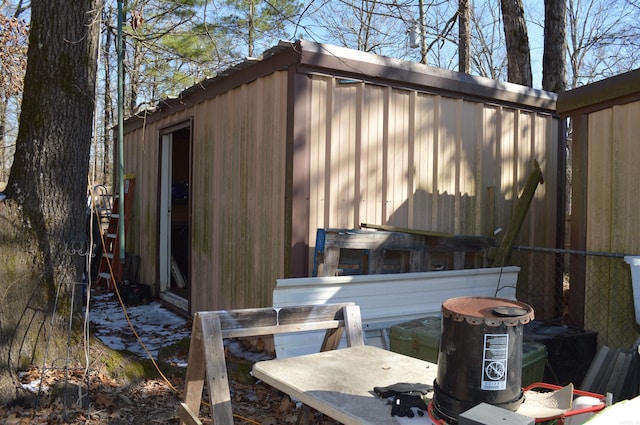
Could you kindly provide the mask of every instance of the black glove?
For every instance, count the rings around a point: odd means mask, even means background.
[[[421,395],[397,394],[392,401],[391,416],[414,418],[413,406],[417,408],[417,412],[419,416],[423,416],[427,408],[426,402],[424,400]]]
[[[432,385],[416,383],[397,383],[384,387],[374,387],[374,392],[382,398],[386,398],[394,396],[401,394],[418,395],[424,395],[428,393],[434,389]]]
[[[386,398],[393,397],[390,402],[392,406],[391,411],[391,416],[407,417],[412,418],[415,416],[412,408],[415,407],[419,416],[423,416],[427,409],[427,405],[423,397],[434,389],[432,385],[416,383],[397,383],[384,387],[374,387],[374,392],[381,397]]]

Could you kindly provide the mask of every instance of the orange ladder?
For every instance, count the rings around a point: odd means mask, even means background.
[[[96,284],[99,285],[105,283],[108,290],[113,290],[116,283],[121,281],[124,267],[124,264],[119,260],[120,256],[120,244],[119,223],[120,217],[119,210],[120,194],[116,193],[113,201],[107,229],[102,239],[103,247]],[[132,175],[125,175],[124,178],[124,231],[126,235],[130,218],[135,182],[135,177]]]

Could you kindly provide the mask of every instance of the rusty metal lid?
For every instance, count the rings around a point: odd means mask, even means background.
[[[517,301],[501,298],[479,297],[459,297],[446,299],[442,305],[442,314],[444,318],[451,318],[455,321],[461,322],[464,321],[476,325],[483,324],[491,326],[499,326],[501,325],[512,326],[529,323],[534,317],[534,312],[532,307],[527,304]]]

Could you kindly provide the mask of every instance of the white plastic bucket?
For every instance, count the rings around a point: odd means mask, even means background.
[[[600,405],[603,402],[599,399],[594,397],[588,396],[579,396],[573,400],[572,410],[578,410],[585,409]],[[594,412],[585,412],[575,415],[571,416],[567,416],[564,423],[566,425],[582,425],[591,418],[594,414]]]

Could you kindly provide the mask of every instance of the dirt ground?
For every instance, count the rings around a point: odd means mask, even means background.
[[[21,378],[22,382],[31,385],[35,393],[33,397],[24,397],[12,405],[0,407],[0,423],[11,425],[65,424],[110,425],[141,424],[179,424],[177,409],[184,383],[180,374],[164,379],[142,379],[132,384],[123,384],[96,371],[85,374],[83,370],[58,371],[48,371],[42,380],[39,371],[35,369],[26,372]],[[249,377],[240,379],[230,379],[235,424],[261,424],[266,425],[295,424],[301,407],[284,394]],[[212,424],[209,407],[203,403],[199,416],[204,424]],[[89,402],[83,406],[78,400],[79,388],[88,388]],[[240,368],[246,370],[245,360],[230,357],[230,369]],[[314,422],[321,425],[333,425],[338,423],[318,413]]]
[[[191,327],[188,321],[153,303],[131,306],[127,309],[128,321],[124,319],[120,304],[111,295],[95,296],[91,306],[93,332],[99,341],[91,345],[89,366],[70,367],[61,369],[47,369],[43,377],[38,367],[21,373],[16,384],[18,398],[14,403],[0,407],[0,424],[15,425],[66,424],[107,425],[127,425],[178,424],[177,407],[182,398],[188,353],[188,339]],[[226,354],[235,424],[256,424],[271,425],[296,423],[301,407],[286,395],[254,379],[249,372],[254,362],[274,355],[233,341]],[[129,322],[133,325],[149,352],[153,354],[161,374],[145,354],[131,332]],[[198,415],[204,424],[212,424],[209,407],[204,402]],[[334,425],[338,423],[318,414],[315,423],[322,425]],[[205,387],[204,401],[208,400]]]

